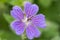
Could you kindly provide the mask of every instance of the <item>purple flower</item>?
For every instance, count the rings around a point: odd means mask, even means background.
[[[38,37],[42,34],[41,33],[38,28],[45,28],[46,27],[45,16],[42,14],[40,14],[36,15],[39,9],[37,5],[35,4],[31,4],[30,2],[26,2],[24,5],[24,11],[22,11],[21,7],[16,6],[15,5],[11,11],[11,17],[12,15],[15,19],[16,20],[12,22],[10,26],[11,26],[11,27],[15,32],[17,35],[22,35],[26,30],[26,34],[28,38],[29,39],[33,39],[34,37]]]

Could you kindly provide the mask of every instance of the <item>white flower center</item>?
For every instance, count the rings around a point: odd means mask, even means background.
[[[27,27],[28,25],[29,24],[32,22],[28,21],[28,18],[25,16],[23,20],[22,20],[26,25]]]

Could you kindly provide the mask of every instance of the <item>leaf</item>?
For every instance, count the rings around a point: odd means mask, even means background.
[[[58,34],[57,36],[56,36],[50,40],[60,40],[60,38]]]
[[[60,23],[60,18],[59,20],[60,16],[60,0],[56,0],[58,1],[53,1],[51,6],[48,8],[44,8],[45,6],[39,8],[41,9],[40,12],[45,14],[46,15],[46,19],[47,18],[50,20],[56,21],[56,22]]]
[[[29,1],[29,2],[33,2],[33,0],[11,0],[10,3],[11,5],[15,5],[22,6],[24,5],[24,2]]]
[[[4,3],[8,0],[0,0],[0,2]]]
[[[53,0],[39,0],[39,3],[44,7],[49,7],[51,5],[52,1]]]
[[[18,36],[15,34],[11,32],[3,31],[1,29],[0,34],[0,39],[3,40],[21,40],[20,36]]]
[[[8,14],[3,14],[4,17],[8,23],[10,23],[15,19],[13,17]]]
[[[11,1],[9,0],[0,0],[0,2],[5,3]]]
[[[23,2],[23,0],[11,0],[10,3],[12,5],[16,5],[21,6]]]
[[[46,24],[47,22],[47,26],[45,30],[44,28],[44,32],[42,33],[44,33],[46,37],[53,37],[58,33],[58,29],[59,25],[56,23],[52,21],[47,20]]]

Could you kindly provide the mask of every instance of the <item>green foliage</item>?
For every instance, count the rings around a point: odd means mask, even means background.
[[[52,4],[52,0],[39,0],[39,2],[42,6],[47,7],[48,7]]]
[[[33,2],[33,0],[11,0],[10,3],[10,4],[14,5],[23,6],[24,2],[29,1],[29,2]]]
[[[55,36],[55,37],[50,40],[60,40],[60,36],[58,35]]]
[[[3,14],[4,17],[8,23],[10,23],[15,19],[13,17],[8,14]]]
[[[60,8],[60,0],[56,0],[58,1],[53,1],[50,7],[49,8],[45,8],[45,6],[40,7],[40,12],[44,13],[46,15],[46,19],[47,18],[50,20],[56,21],[60,23],[60,18],[59,20],[60,16],[60,10],[59,12]]]
[[[58,32],[58,27],[59,27],[57,23],[50,21],[47,20],[47,25],[46,30],[45,28],[43,32],[45,36],[43,36],[47,38],[47,39],[51,37],[54,37]]]
[[[7,0],[0,0],[1,3],[2,1],[4,4]]]
[[[0,40],[21,40],[20,36],[18,36],[10,32],[4,31],[1,30],[0,33]]]
[[[22,6],[22,5],[24,1],[22,0],[11,0],[10,4],[15,5]]]

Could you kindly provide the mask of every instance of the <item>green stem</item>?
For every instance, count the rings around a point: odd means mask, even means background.
[[[26,39],[26,35],[24,34],[22,34],[21,37],[22,40],[25,40]]]

